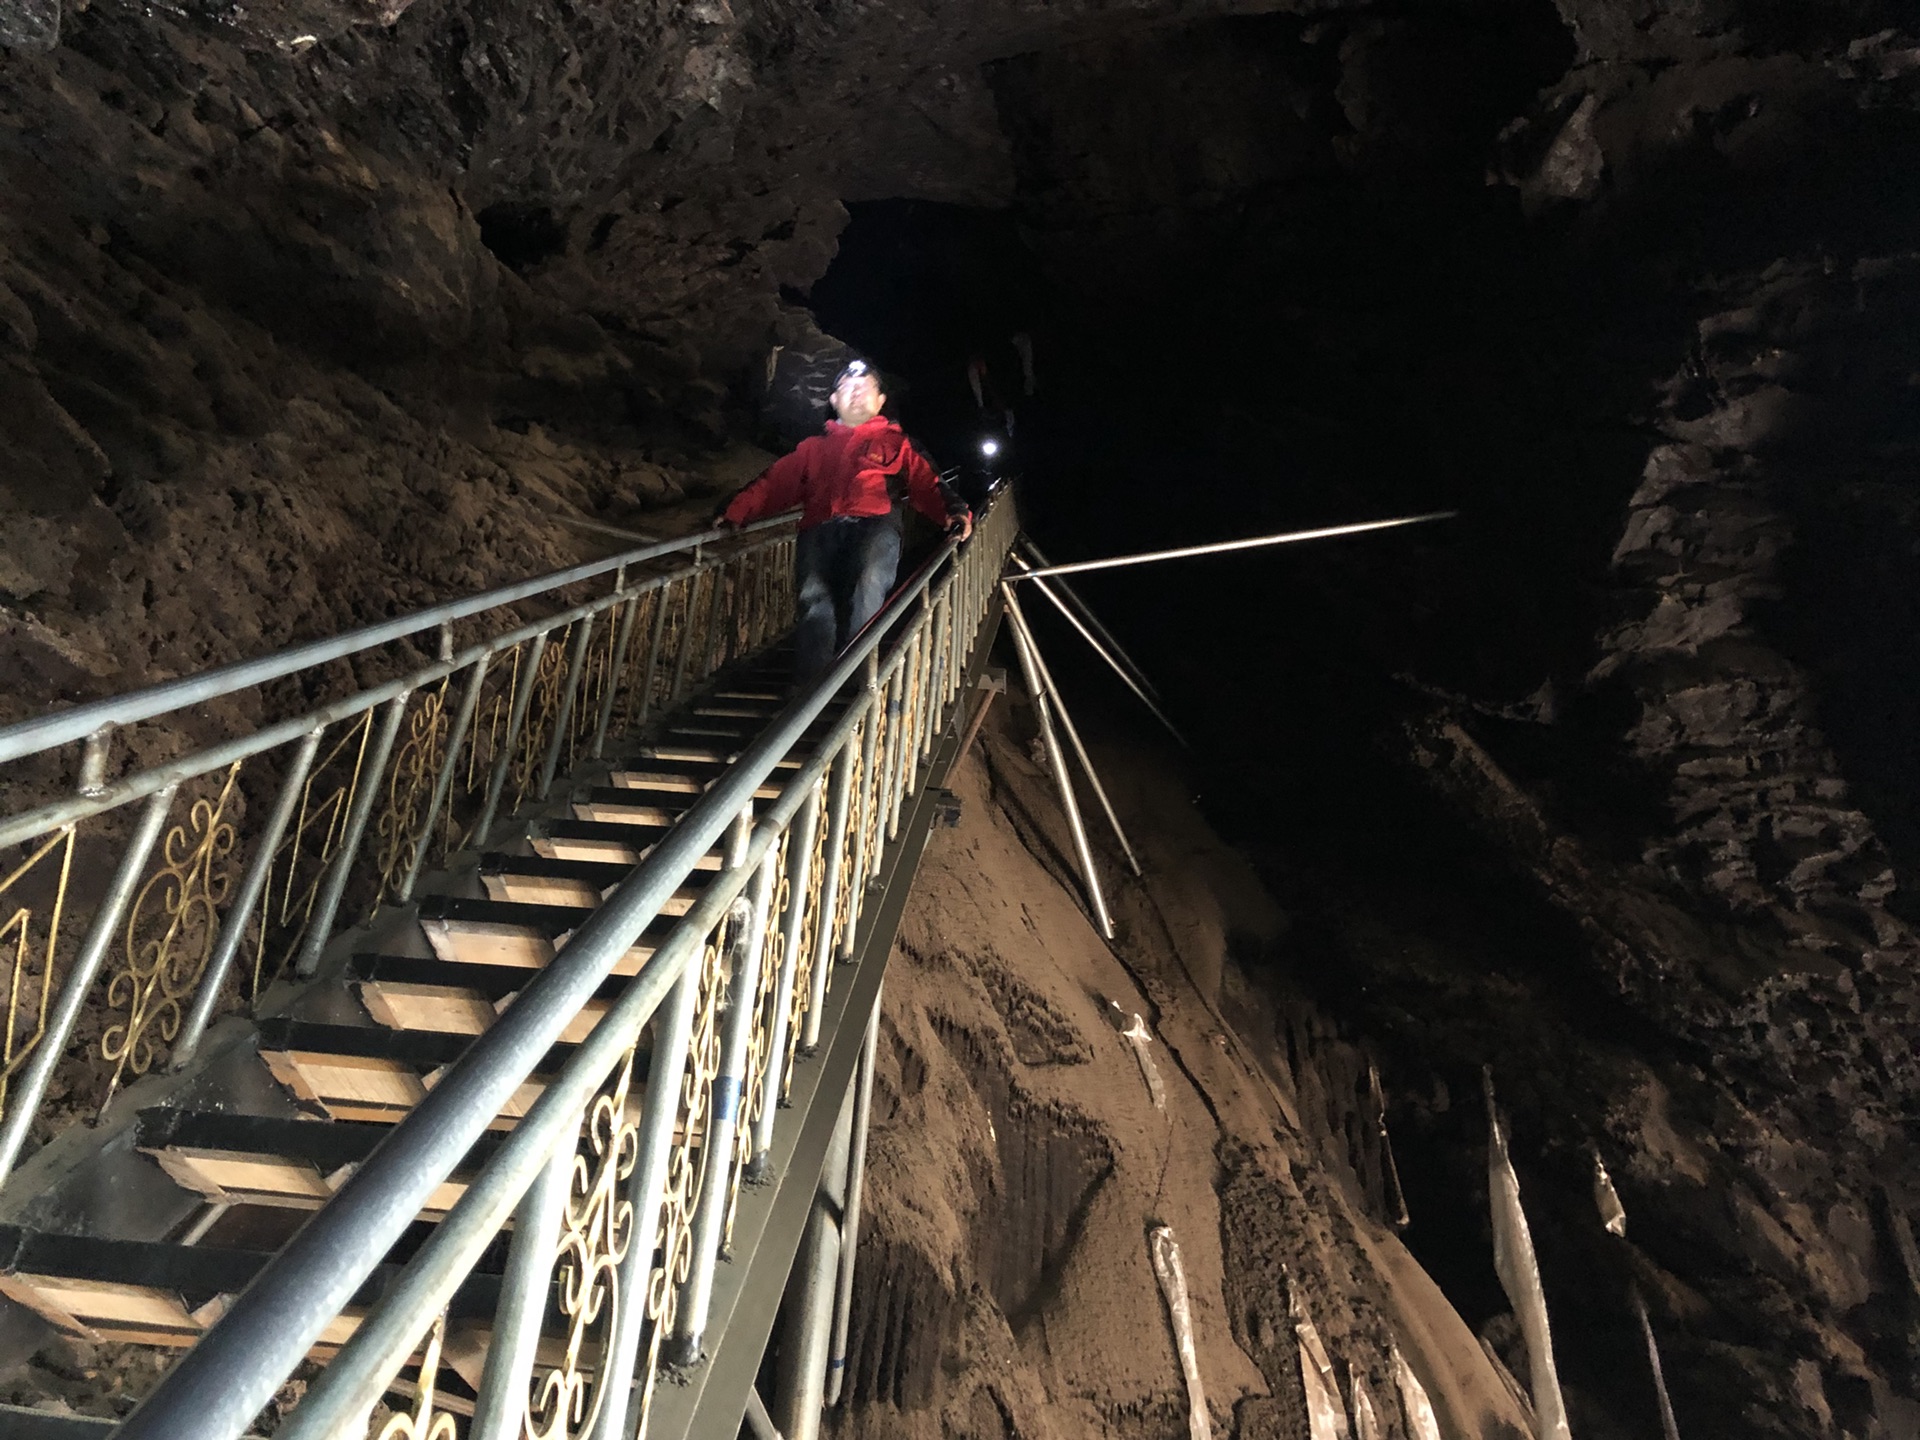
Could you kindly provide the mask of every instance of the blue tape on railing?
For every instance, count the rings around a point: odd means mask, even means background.
[[[714,1124],[730,1123],[736,1118],[741,1092],[741,1080],[731,1076],[723,1076],[716,1079],[714,1093]]]

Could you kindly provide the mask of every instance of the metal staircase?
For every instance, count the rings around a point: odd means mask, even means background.
[[[891,942],[999,609],[997,586],[1017,522],[1004,495],[964,545],[949,541],[911,577],[817,686],[792,696],[782,641],[791,619],[791,522],[691,536],[289,651],[0,730],[11,811],[0,822],[0,938],[11,966],[0,1097],[0,1294],[72,1338],[174,1348],[180,1357],[134,1413],[115,1423],[0,1409],[4,1436],[377,1436],[386,1439],[732,1436],[746,1413],[769,1425],[753,1386],[791,1280],[773,1418],[790,1435],[812,1434],[846,1324],[879,988]]]

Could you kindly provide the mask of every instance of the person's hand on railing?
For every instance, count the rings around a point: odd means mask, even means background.
[[[971,510],[960,512],[949,521],[946,534],[963,542],[971,536],[973,529],[973,516]]]

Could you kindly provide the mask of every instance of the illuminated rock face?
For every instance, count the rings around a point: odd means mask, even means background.
[[[1467,512],[1452,532],[1089,590],[1186,708],[1209,812],[1257,853],[1298,926],[1265,960],[1377,1048],[1405,1142],[1416,1246],[1476,1324],[1475,1223],[1478,1065],[1497,1065],[1552,1293],[1609,1296],[1565,1328],[1576,1434],[1652,1433],[1638,1399],[1611,1409],[1605,1378],[1638,1341],[1619,1304],[1620,1260],[1592,1238],[1583,1145],[1598,1142],[1625,1198],[1686,1435],[1898,1434],[1915,1373],[1914,987],[1908,894],[1920,876],[1920,592],[1913,577],[1920,315],[1920,38],[1903,6],[1592,0],[1363,10],[1356,7],[849,4],[282,0],[163,9],[99,0],[85,8],[11,5],[1,24],[0,166],[0,719],[280,644],[577,555],[546,513],[690,516],[747,473],[768,346],[827,354],[805,294],[841,296],[826,326],[887,358],[888,329],[831,262],[840,244],[883,273],[890,200],[994,210],[1020,253],[966,292],[988,323],[897,360],[920,402],[960,383],[968,346],[1032,329],[1041,393],[1018,433],[1034,527],[1060,558],[1448,503]]]

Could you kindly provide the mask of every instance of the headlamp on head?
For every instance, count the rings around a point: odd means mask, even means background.
[[[861,359],[853,359],[841,370],[835,380],[833,388],[836,392],[849,382],[864,377],[873,376],[877,382],[878,376],[869,363]]]
[[[979,448],[982,455],[990,460],[999,454],[1001,447],[999,440],[993,437],[986,437],[981,440]]]

